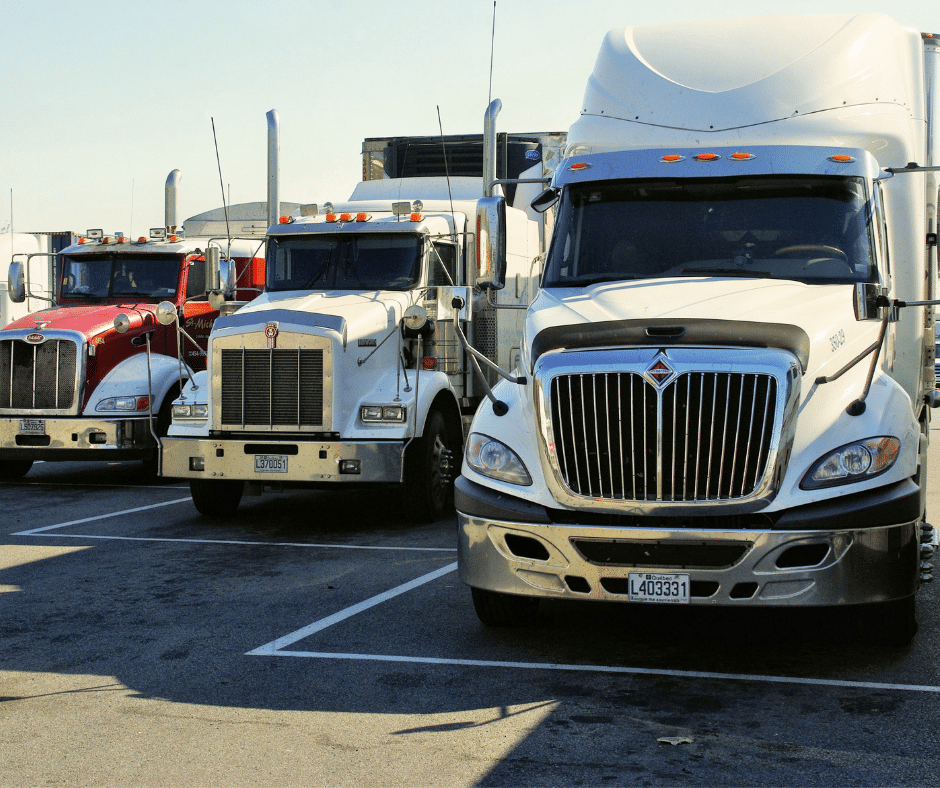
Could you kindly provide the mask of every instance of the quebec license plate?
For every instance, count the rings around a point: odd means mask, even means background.
[[[254,468],[255,472],[264,473],[288,473],[288,455],[254,455]]]
[[[33,435],[45,435],[45,423],[44,419],[21,419],[19,422],[19,433]]]
[[[688,574],[643,573],[634,572],[629,574],[628,583],[628,597],[630,601],[661,603],[688,603],[690,598],[689,591],[690,583]]]

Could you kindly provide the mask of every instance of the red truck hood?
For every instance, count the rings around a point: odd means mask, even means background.
[[[67,305],[35,312],[8,325],[6,329],[18,329],[37,330],[37,322],[43,322],[42,329],[70,330],[79,332],[89,339],[112,328],[115,316],[123,312],[133,319],[136,314],[145,323],[154,323],[153,314],[157,305],[153,303],[141,303],[128,301],[119,303],[109,303],[89,305]]]

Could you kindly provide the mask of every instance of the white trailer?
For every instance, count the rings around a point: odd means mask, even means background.
[[[563,133],[500,135],[456,137],[367,139],[363,146],[363,180],[346,202],[307,204],[268,230],[266,291],[249,306],[216,322],[209,339],[208,371],[195,376],[175,404],[169,435],[163,442],[163,475],[189,479],[196,509],[207,516],[232,516],[244,492],[259,493],[267,485],[339,486],[382,485],[404,491],[406,504],[417,518],[436,519],[452,504],[453,481],[467,423],[494,378],[473,378],[471,363],[512,365],[519,352],[522,314],[537,292],[547,216],[530,210],[530,200],[543,189],[564,145]],[[502,161],[521,209],[483,191],[484,158],[493,182]],[[504,232],[505,254],[489,259],[478,256],[478,237],[498,221]],[[497,293],[476,287],[497,277],[492,265],[497,259],[507,267],[497,274],[508,285]],[[473,350],[465,351],[460,335],[468,338]],[[452,305],[456,296],[466,305],[458,311]]]
[[[27,298],[21,303],[13,302],[7,287],[0,296],[0,329],[35,311],[45,308],[55,301],[55,255],[64,248],[70,245],[76,236],[67,232],[8,233],[0,234],[0,261],[18,261],[23,265],[24,275],[28,281]]]
[[[522,351],[525,385],[501,382],[494,391],[509,407],[504,417],[482,406],[473,424],[457,493],[460,576],[471,588],[478,616],[488,625],[512,625],[531,619],[541,598],[740,607],[846,606],[863,612],[869,628],[893,642],[907,642],[916,630],[914,598],[920,583],[931,579],[934,530],[926,521],[925,489],[930,407],[935,405],[933,303],[937,269],[939,39],[901,27],[884,15],[866,15],[734,19],[611,30],[586,87],[582,115],[569,130],[567,156],[537,206],[557,204],[556,226],[538,297],[527,314]]]

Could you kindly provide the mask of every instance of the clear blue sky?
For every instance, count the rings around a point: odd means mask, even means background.
[[[84,1],[0,0],[0,53],[3,117],[0,127],[0,228],[8,229],[11,217],[14,231],[84,230],[95,227],[140,235],[163,222],[164,182],[171,169],[181,169],[180,219],[223,204],[211,125],[214,118],[226,196],[233,203],[266,199],[266,111],[277,108],[281,125],[281,199],[302,202],[346,199],[361,176],[360,144],[365,137],[438,133],[438,106],[445,134],[480,133],[489,93],[493,0],[433,0],[429,2],[318,0],[275,4],[241,0]],[[896,0],[890,4],[859,0],[737,0],[716,4],[678,0],[609,3],[598,0],[497,0],[492,96],[503,101],[500,131],[565,131],[577,117],[585,84],[604,34],[613,27],[742,15],[886,12],[905,25],[940,34],[940,7],[928,0]]]

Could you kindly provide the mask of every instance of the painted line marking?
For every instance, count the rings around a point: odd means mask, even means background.
[[[270,656],[319,659],[350,660],[473,667],[491,667],[530,670],[560,670],[577,672],[737,681],[849,688],[869,690],[878,689],[939,694],[940,687],[929,685],[915,685],[849,680],[807,678],[753,674],[741,674],[585,664],[539,663],[372,654],[319,652],[285,650],[292,644],[456,570],[457,562],[453,563],[356,604],[248,652],[245,656]]]
[[[62,523],[14,533],[10,534],[12,536],[29,536],[69,526],[106,519],[119,516],[192,501],[191,497],[168,501],[119,511],[70,521]]]
[[[73,525],[97,521],[169,505],[192,501],[191,497],[114,512],[9,534],[9,536],[49,536],[57,538],[68,538],[147,542],[158,542],[252,546],[323,548],[358,550],[451,553],[456,552],[456,548],[434,547],[412,547],[369,545],[353,545],[333,543],[266,542],[254,540],[234,540],[156,537],[137,537],[109,535],[48,533],[53,530]]]
[[[348,618],[452,572],[457,569],[457,563],[453,562],[439,569],[419,577],[343,610],[257,648],[247,653],[247,655],[270,655],[277,654],[280,649],[320,631]]]

